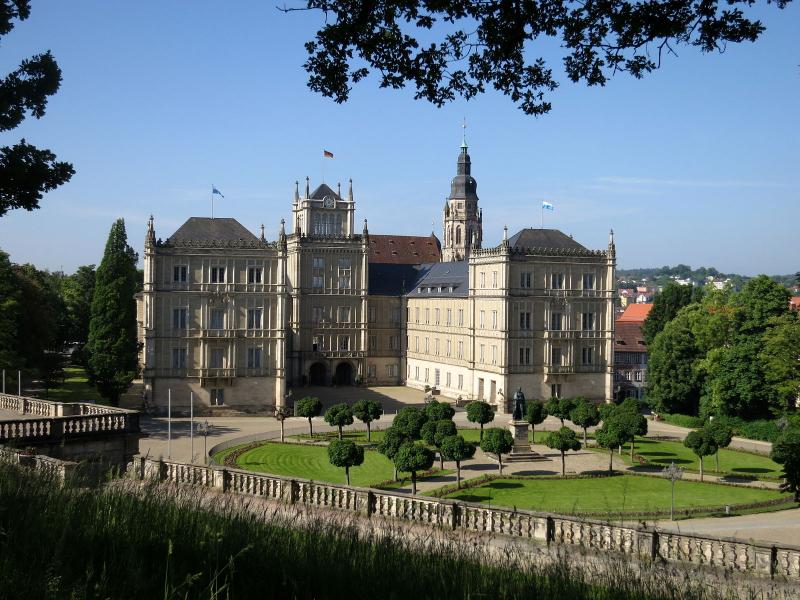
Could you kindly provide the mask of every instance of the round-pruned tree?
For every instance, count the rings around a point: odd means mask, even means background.
[[[489,403],[482,401],[472,401],[466,405],[467,419],[471,422],[480,424],[480,441],[483,441],[484,433],[484,425],[491,422],[494,418],[494,411]]]
[[[439,450],[442,457],[446,460],[455,462],[457,471],[457,489],[460,489],[460,470],[461,462],[469,459],[473,457],[476,449],[474,444],[465,441],[463,437],[459,435],[452,435],[443,438],[440,443]]]
[[[445,437],[457,435],[457,429],[455,424],[452,420],[446,419],[437,421],[429,421],[423,426],[421,431],[422,439],[428,444],[435,447],[438,450],[440,458],[440,468],[444,470],[444,458],[441,451],[441,442]]]
[[[345,426],[352,425],[354,421],[352,408],[348,404],[344,403],[340,403],[330,407],[325,413],[324,420],[330,425],[338,428],[338,437],[340,441],[343,437],[343,427]]]
[[[417,491],[416,484],[417,472],[429,470],[434,463],[434,453],[422,443],[416,442],[406,442],[401,445],[394,457],[394,463],[398,471],[410,472],[412,480],[412,494],[416,495]]]
[[[306,396],[295,403],[295,413],[297,416],[307,418],[309,426],[309,434],[313,439],[313,433],[312,418],[320,415],[323,408],[321,401],[317,397]]]
[[[448,420],[453,418],[455,411],[449,403],[432,400],[426,404],[424,410],[429,420],[434,421]]]
[[[712,455],[717,452],[717,446],[711,433],[705,429],[699,429],[689,433],[684,440],[684,446],[692,450],[699,459],[700,469],[700,480],[702,483],[704,476],[703,461],[704,457]]]
[[[116,406],[122,393],[126,391],[135,377],[138,369],[138,350],[135,294],[137,289],[137,253],[128,245],[124,221],[119,218],[111,227],[102,261],[97,270],[91,312],[88,341],[86,347],[90,375],[100,394]]]
[[[779,437],[773,445],[770,457],[776,462],[783,466],[783,476],[784,480],[781,486],[781,491],[794,493],[795,500],[800,502],[800,431],[796,430],[787,430]]]
[[[480,447],[483,452],[496,455],[498,462],[499,473],[502,474],[502,455],[510,452],[513,447],[513,438],[509,430],[501,428],[488,428],[480,443]]]
[[[328,452],[329,462],[334,466],[344,468],[346,476],[346,483],[350,486],[350,475],[349,471],[351,467],[358,466],[362,464],[364,460],[364,449],[360,446],[351,440],[343,440],[339,439],[331,441],[328,447]]]
[[[609,473],[613,472],[613,454],[615,449],[623,445],[626,440],[625,433],[617,423],[612,418],[604,421],[602,426],[595,431],[595,438],[598,445],[602,448],[609,450]]]
[[[600,415],[596,405],[581,397],[577,397],[575,406],[570,413],[570,420],[577,426],[582,428],[583,432],[583,444],[587,446],[587,429],[597,425],[600,421]]]
[[[580,450],[581,444],[577,437],[577,435],[571,428],[563,427],[556,431],[548,434],[545,443],[549,448],[560,451],[561,455],[562,469],[562,477],[565,476],[565,451],[575,451]]]
[[[730,445],[733,437],[733,429],[724,423],[713,419],[706,423],[704,427],[712,438],[717,446],[717,450],[715,453],[716,471],[720,472],[719,459],[719,449],[726,448]]]
[[[543,404],[533,400],[526,405],[525,419],[531,426],[531,442],[535,444],[535,426],[542,423],[548,415]]]
[[[563,398],[551,397],[544,406],[548,415],[554,416],[560,420],[562,427],[564,426],[565,420],[569,420],[571,411],[575,405],[575,401],[570,398]]]
[[[627,441],[631,442],[630,456],[633,462],[635,449],[635,437],[646,435],[648,428],[647,421],[640,411],[638,402],[634,399],[629,399],[622,402],[612,414],[612,418],[625,433]],[[633,400],[633,402],[628,402],[628,400]]]
[[[428,420],[427,416],[423,410],[413,407],[405,407],[398,412],[393,422],[392,427],[397,429],[405,434],[408,439],[417,440],[421,439],[421,428]]]
[[[366,424],[368,433],[368,442],[371,441],[371,423],[374,421],[379,420],[383,412],[382,405],[376,401],[363,399],[356,402],[352,407],[353,415],[361,421]]]
[[[393,425],[384,431],[384,435],[378,445],[378,451],[390,460],[394,462],[394,457],[402,444],[411,440],[405,433]],[[394,480],[397,480],[397,467],[393,462],[394,468]]]

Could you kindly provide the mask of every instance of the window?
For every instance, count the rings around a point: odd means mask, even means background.
[[[173,311],[173,328],[183,330],[187,329],[188,313],[188,308],[174,308]]]
[[[312,351],[316,352],[324,349],[323,338],[320,336],[314,336],[312,340]]]
[[[589,273],[583,275],[583,289],[586,290],[595,289],[595,278],[594,274],[587,274]]]
[[[212,348],[210,355],[210,368],[217,369],[224,368],[225,350],[222,348]]]
[[[323,307],[315,306],[312,309],[312,323],[319,323],[323,322],[324,318],[324,311]]]
[[[345,336],[339,336],[338,343],[339,341],[338,348],[341,351],[350,351],[350,336],[343,335]]]
[[[424,350],[425,354],[429,354],[430,347],[429,346],[429,337],[425,337],[425,341]]]
[[[480,363],[484,363],[485,355],[485,346],[486,345],[482,344],[479,347],[479,361]]]
[[[398,365],[394,364],[392,365],[388,365],[386,366],[387,374],[388,377],[397,377],[398,375]]]
[[[492,286],[493,288],[497,288],[498,279],[497,275],[498,275],[497,271],[493,271],[492,274]]]
[[[463,389],[463,374],[459,374],[458,377],[458,388],[459,390]]]
[[[492,365],[496,365],[497,363],[497,347],[496,345],[492,345]]]
[[[642,371],[636,370],[638,371],[634,371],[634,381],[639,382],[643,381],[642,380]]]
[[[440,369],[435,369],[434,372],[434,385],[437,387],[441,386],[440,385]]]
[[[375,323],[376,321],[377,312],[375,307],[369,307],[368,312],[368,319],[370,323]]]
[[[481,288],[485,288],[485,272],[480,272],[480,286]]]
[[[186,348],[172,348],[172,368],[177,369],[186,369],[186,364],[187,352]]]
[[[248,267],[248,284],[257,284],[262,283],[262,267]]]
[[[338,262],[338,271],[339,289],[351,289],[351,258],[340,258]]]
[[[590,347],[582,347],[582,365],[592,365],[594,362],[594,348]]]
[[[424,381],[426,384],[429,380],[429,368],[425,368],[424,371]]]
[[[435,324],[438,325],[440,324],[440,310],[441,309],[437,308],[435,310]]]
[[[564,289],[564,274],[560,273],[552,273],[550,280],[552,289]]]
[[[531,288],[531,272],[520,272],[520,288]]]
[[[561,331],[563,328],[563,314],[561,313],[556,312],[551,313],[550,326],[551,331]]]
[[[371,350],[376,350],[377,348],[377,336],[375,335],[370,335],[368,342],[370,351]]]
[[[440,341],[437,337],[434,341],[434,354],[439,357],[440,351]]]
[[[212,388],[210,391],[210,404],[219,406],[224,404],[224,389],[220,388]]]
[[[393,308],[392,311],[392,322],[396,324],[400,323],[400,319],[401,309],[399,308]]]
[[[551,384],[551,397],[553,397],[560,398],[562,393],[561,386],[561,384]]]
[[[520,314],[520,329],[527,330],[531,329],[531,312],[521,311]]]
[[[419,352],[419,337],[417,336],[415,336],[415,352]]]
[[[449,357],[451,356],[451,341],[448,339],[446,342],[446,356]]]
[[[375,378],[377,374],[377,369],[375,364],[369,364],[368,367],[368,377]]]
[[[419,307],[415,307],[415,322],[418,323],[419,323],[420,314],[420,310]]]
[[[260,308],[256,308],[252,309],[248,309],[247,314],[247,329],[251,330],[262,329],[262,318],[263,310]]]
[[[485,311],[481,310],[479,314],[479,326],[482,330],[485,326]]]
[[[464,355],[463,350],[463,341],[459,341],[458,344],[458,358],[463,358]]]
[[[254,369],[261,368],[262,364],[262,349],[258,347],[247,348],[247,368]]]
[[[211,267],[211,283],[225,283],[225,273],[226,267]]]
[[[585,331],[591,331],[595,329],[595,313],[582,313],[582,329]]]
[[[389,349],[394,350],[398,349],[398,337],[399,336],[393,336],[395,335],[389,337],[388,343]]]
[[[448,372],[446,374],[446,380],[445,387],[450,388],[451,386],[451,374],[452,373]]]
[[[431,309],[427,308],[425,310],[425,324],[429,324],[430,320],[430,310]]]
[[[225,313],[224,309],[211,309],[210,316],[210,329],[215,329],[217,330],[224,329],[224,321]]]
[[[419,366],[416,366],[415,369],[415,380],[419,381],[420,377],[419,376]]]
[[[492,311],[492,328],[496,330],[497,329],[498,319],[498,315],[496,310]]]
[[[312,260],[312,285],[313,289],[324,289],[325,259],[321,257],[314,257]]]
[[[452,309],[448,308],[446,312],[446,325],[450,326],[452,323]]]
[[[562,349],[554,346],[551,350],[551,365],[558,366],[562,365]]]
[[[458,325],[463,327],[464,323],[464,313],[463,309],[458,309]]]
[[[180,265],[178,266],[174,266],[173,271],[173,282],[177,282],[184,283],[187,281],[187,274],[188,268],[184,265]]]
[[[339,323],[349,323],[351,315],[351,307],[339,307]]]
[[[519,363],[522,365],[531,365],[531,351],[530,347],[521,347],[519,350]]]

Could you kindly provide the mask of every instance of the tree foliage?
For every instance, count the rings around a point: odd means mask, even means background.
[[[770,455],[773,460],[783,466],[783,475],[785,482],[780,486],[783,491],[794,493],[795,501],[800,501],[800,431],[796,430],[788,430],[774,443]]]
[[[535,441],[535,426],[542,423],[547,418],[547,413],[544,406],[541,402],[531,401],[526,404],[525,420],[531,425],[531,433],[532,441]]]
[[[128,245],[124,221],[119,219],[112,225],[101,263],[97,270],[95,288],[92,305],[89,335],[87,346],[88,362],[92,378],[100,394],[116,406],[120,396],[130,385],[136,375],[138,367],[138,345],[136,333],[136,308],[134,296],[136,288],[136,265],[138,258],[134,250]]]
[[[550,415],[560,419],[562,426],[564,425],[565,420],[569,420],[571,412],[575,406],[575,400],[571,398],[564,398],[552,397],[545,403],[545,409],[548,415]]]
[[[60,290],[65,306],[67,318],[66,340],[83,344],[87,343],[91,316],[91,306],[94,293],[96,274],[95,265],[79,266],[74,274],[64,277],[60,286]]]
[[[657,3],[625,1],[598,4],[565,2],[533,3],[512,3],[496,1],[390,2],[377,3],[310,0],[302,9],[322,11],[326,19],[312,40],[306,43],[308,58],[304,66],[309,75],[308,87],[341,103],[348,99],[353,85],[375,72],[382,88],[399,89],[411,84],[415,91],[415,99],[424,99],[439,107],[459,97],[471,99],[492,87],[510,98],[525,114],[538,115],[551,110],[547,95],[558,86],[558,78],[542,56],[536,56],[536,48],[551,41],[564,50],[563,67],[570,81],[602,86],[617,72],[626,72],[638,79],[660,67],[663,57],[678,46],[692,46],[706,52],[724,49],[725,44],[756,40],[764,30],[762,23],[745,15],[752,2],[737,0],[697,3],[685,0]],[[778,0],[777,5],[783,7],[787,0]]]
[[[545,443],[549,448],[559,451],[561,455],[562,469],[562,476],[565,476],[565,453],[568,451],[577,451],[581,449],[581,444],[577,437],[576,433],[571,429],[567,427],[561,427],[558,431],[552,432],[547,436]]]
[[[414,407],[405,407],[398,412],[393,422],[392,427],[402,432],[409,440],[417,440],[421,439],[421,430],[424,424],[428,421],[428,417],[424,411]]]
[[[764,379],[771,388],[776,398],[776,403],[783,407],[789,407],[793,404],[800,393],[800,313],[793,313],[776,319],[773,327],[764,333],[762,346],[759,357],[763,370]]]
[[[15,145],[0,147],[0,218],[10,210],[20,208],[31,211],[39,207],[39,202],[44,194],[69,181],[74,172],[71,164],[57,161],[55,154],[46,149],[40,149],[22,140]],[[23,60],[18,68],[0,80],[0,131],[9,131],[19,126],[28,115],[38,119],[44,116],[49,98],[58,91],[61,81],[61,71],[52,54],[48,51]],[[30,14],[30,2],[26,0],[3,0],[0,11],[0,38],[11,32],[17,21],[26,20]]]
[[[474,456],[476,449],[475,445],[469,442],[465,441],[463,437],[459,435],[451,435],[441,439],[439,446],[440,454],[443,460],[452,461],[456,463],[457,477],[457,488],[460,488],[460,480],[461,482],[460,472],[461,462],[469,459]]]
[[[471,422],[480,424],[480,440],[483,441],[484,431],[484,425],[493,421],[495,415],[491,405],[483,401],[471,401],[466,407],[467,419]]]
[[[699,406],[701,389],[701,381],[697,371],[697,362],[701,357],[686,313],[682,313],[666,324],[656,336],[654,342],[648,346],[647,394],[649,398],[660,411],[671,413],[697,414]]]
[[[371,400],[366,400],[362,399],[353,404],[352,409],[353,415],[361,421],[366,424],[368,433],[368,441],[371,441],[371,423],[376,420],[380,419],[383,412],[382,406],[379,402]]]
[[[583,444],[587,445],[587,429],[597,425],[600,421],[600,414],[596,405],[582,397],[575,397],[575,407],[570,412],[570,419],[574,424],[583,429]]]
[[[681,308],[690,304],[692,300],[694,287],[690,285],[681,285],[670,281],[661,292],[655,295],[652,307],[642,327],[642,333],[648,348],[653,342],[657,334],[661,332],[669,321],[675,318]]]
[[[337,467],[344,468],[346,476],[346,483],[350,486],[350,476],[349,471],[352,467],[361,465],[364,460],[364,448],[350,440],[343,440],[339,439],[331,441],[328,447],[328,455],[330,464]]]
[[[627,440],[626,434],[621,425],[612,419],[604,421],[603,426],[595,431],[595,440],[600,447],[609,450],[609,472],[613,472],[613,454],[615,449],[622,446]]]
[[[416,481],[417,473],[421,471],[426,471],[432,467],[434,460],[434,455],[432,451],[424,445],[418,442],[406,442],[400,446],[394,457],[394,464],[398,470],[411,473],[412,481],[412,494],[417,494]]]
[[[429,420],[438,421],[452,419],[455,413],[455,411],[449,403],[432,400],[426,404],[424,410]]]
[[[352,408],[348,404],[344,403],[331,406],[325,413],[324,420],[330,425],[338,428],[338,436],[340,440],[342,439],[343,429],[344,426],[352,425],[354,421]]]
[[[297,416],[307,418],[309,426],[309,435],[313,438],[313,431],[312,418],[319,416],[322,412],[323,406],[321,401],[317,397],[306,396],[295,403],[295,413]]]
[[[496,455],[498,462],[499,473],[502,473],[502,455],[510,452],[513,447],[513,438],[511,434],[507,429],[499,428],[491,428],[486,431],[480,443],[480,447],[483,452]]]
[[[700,464],[700,480],[703,481],[704,472],[703,471],[703,461],[704,457],[712,455],[719,451],[713,435],[708,429],[701,429],[690,432],[684,440],[684,446],[692,450],[698,456]]]

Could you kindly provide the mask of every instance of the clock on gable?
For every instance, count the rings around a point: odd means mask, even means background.
[[[332,196],[328,195],[326,195],[323,199],[323,207],[328,209],[336,207],[335,206],[335,200]]]

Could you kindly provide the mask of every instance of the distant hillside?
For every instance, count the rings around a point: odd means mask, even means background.
[[[658,268],[617,269],[616,273],[619,287],[625,287],[625,284],[646,284],[650,286],[662,286],[674,279],[690,280],[697,285],[705,284],[710,276],[715,280],[729,280],[733,288],[737,290],[751,277],[730,273],[723,273],[712,267],[701,267],[694,269],[688,265],[680,264],[675,266],[666,266]],[[786,275],[774,275],[770,276],[772,280],[783,285],[788,288],[796,284],[798,279],[796,273]]]

